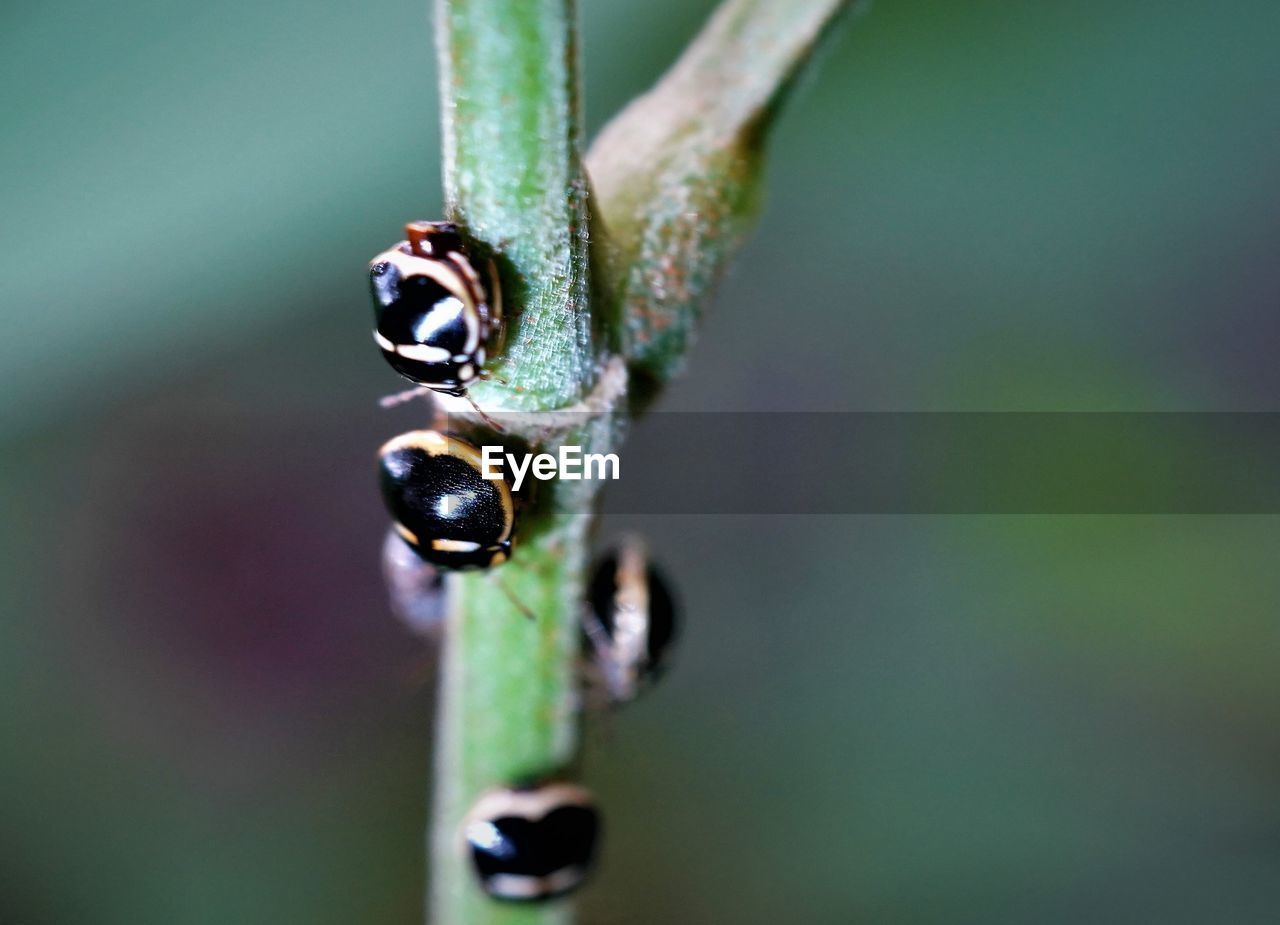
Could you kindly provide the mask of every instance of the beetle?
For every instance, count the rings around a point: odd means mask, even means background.
[[[590,873],[602,824],[590,793],[582,786],[556,781],[512,788],[494,788],[481,796],[467,815],[462,829],[466,847],[482,889],[493,898],[516,902],[538,902],[562,896],[577,888]]]
[[[491,258],[477,269],[455,223],[417,221],[406,224],[406,239],[373,258],[369,270],[375,313],[374,339],[389,364],[404,377],[424,387],[460,397],[472,381],[481,376],[486,357],[502,327],[502,299],[498,274]]]
[[[627,537],[597,562],[592,570],[584,604],[583,631],[586,654],[614,704],[632,701],[655,680],[664,668],[677,629],[677,607],[669,585],[661,573],[650,563],[644,543],[638,537]]]
[[[487,568],[504,562],[512,553],[515,508],[512,491],[506,479],[484,478],[480,449],[457,435],[429,430],[414,430],[395,437],[381,447],[378,454],[381,495],[392,517],[395,533],[425,561],[444,569]]]

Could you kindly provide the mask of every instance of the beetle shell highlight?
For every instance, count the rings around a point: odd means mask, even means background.
[[[388,363],[404,377],[420,385],[448,394],[459,395],[481,374],[490,340],[500,328],[502,312],[500,287],[494,263],[488,260],[480,271],[473,264],[455,224],[416,221],[406,226],[407,239],[374,258],[370,265],[370,278],[375,310],[374,338]]]
[[[555,782],[527,788],[500,788],[484,793],[466,817],[463,834],[473,867],[484,892],[497,899],[516,902],[538,902],[562,896],[577,888],[589,874],[595,855],[601,826],[599,816],[589,792],[577,785]]]
[[[480,449],[458,436],[427,430],[404,433],[385,444],[379,451],[380,487],[396,533],[425,561],[445,569],[487,568],[505,561],[511,553],[515,513],[511,488],[505,480],[486,480],[482,474]]]

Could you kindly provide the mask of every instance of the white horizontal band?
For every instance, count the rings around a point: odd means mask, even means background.
[[[583,867],[575,865],[563,868],[543,877],[508,874],[494,874],[487,878],[487,887],[490,892],[500,897],[530,899],[566,891],[581,882],[587,872]]]
[[[447,539],[433,539],[431,542],[431,548],[438,551],[457,552],[472,552],[481,548],[481,544],[470,541]]]

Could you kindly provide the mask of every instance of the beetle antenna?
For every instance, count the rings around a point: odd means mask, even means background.
[[[414,388],[382,397],[378,403],[381,408],[386,409],[394,408],[420,397],[428,397],[430,393],[429,389],[423,386],[415,386]]]
[[[434,393],[430,388],[423,386],[418,386],[412,389],[386,396],[379,400],[379,406],[384,409],[391,409],[419,398],[423,399],[428,402],[432,412],[431,421],[432,429],[440,430],[447,429],[448,419],[447,414],[439,403],[434,398]]]
[[[494,430],[499,433],[506,433],[505,427],[503,427],[487,414],[483,410],[469,393],[464,392],[463,395],[469,403],[475,412],[485,424]]]
[[[510,588],[505,583],[500,576],[494,575],[494,579],[497,585],[512,604],[531,622],[536,622],[536,616],[532,610],[518,598]]]

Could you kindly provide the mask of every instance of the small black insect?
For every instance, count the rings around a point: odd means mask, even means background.
[[[655,680],[665,666],[665,660],[676,633],[676,606],[669,586],[660,573],[649,561],[643,542],[633,537],[624,540],[595,565],[588,585],[584,629],[588,654],[611,699],[618,703],[630,701]]]
[[[483,891],[496,899],[521,902],[534,902],[561,896],[575,890],[588,875],[595,855],[601,823],[589,792],[578,786],[558,781],[525,788],[499,788],[482,795],[464,822],[464,838]]]
[[[375,308],[375,340],[389,364],[403,376],[420,385],[447,394],[462,395],[471,381],[480,376],[490,339],[500,330],[502,318],[501,290],[495,266],[490,259],[481,270],[474,267],[455,224],[441,222],[412,222],[406,226],[407,239],[375,257],[370,266],[370,279]]]
[[[429,430],[408,431],[386,443],[379,451],[380,486],[396,532],[424,561],[446,569],[484,568],[504,562],[511,553],[515,514],[512,492],[505,479],[484,479],[480,449],[460,437]]]

